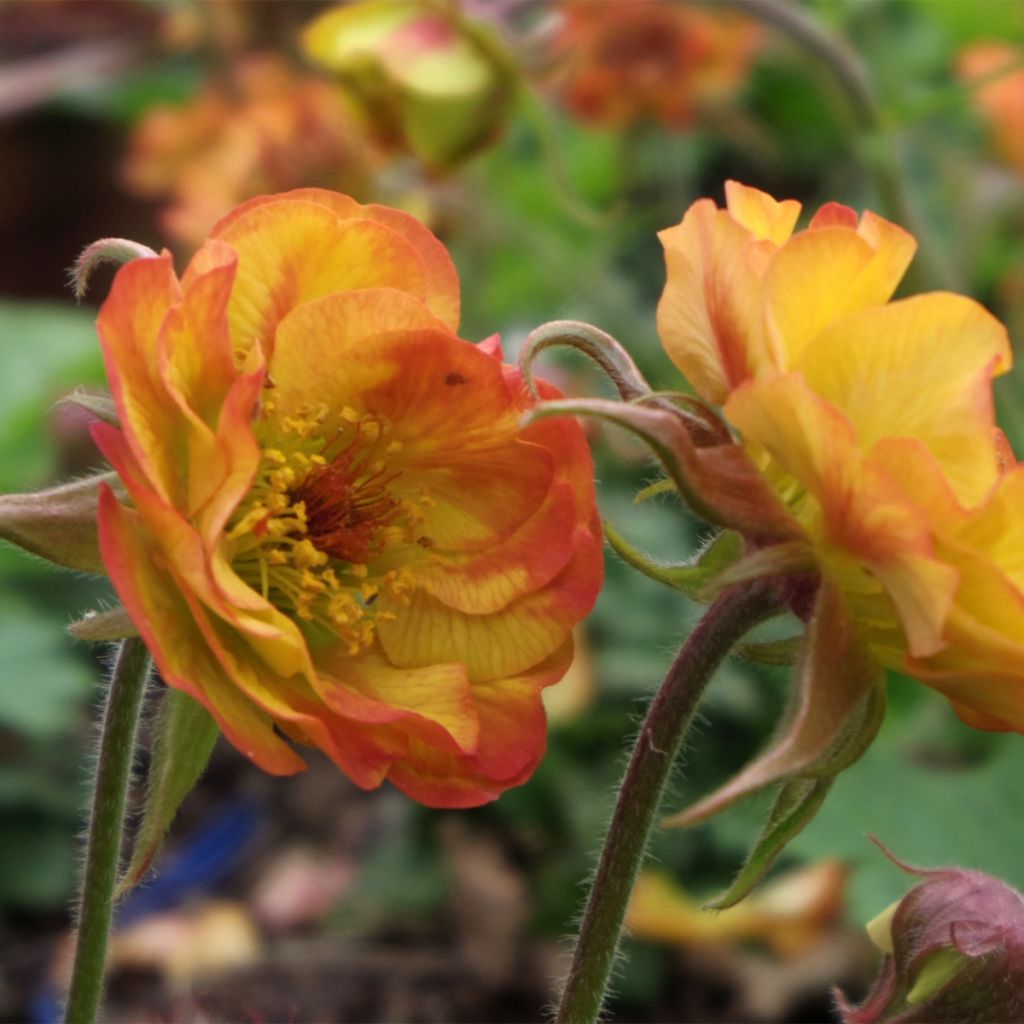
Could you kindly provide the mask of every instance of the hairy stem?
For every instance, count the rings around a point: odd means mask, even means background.
[[[680,650],[649,709],[641,729],[624,778],[589,895],[571,967],[556,1018],[559,1024],[590,1024],[597,1020],[604,1000],[628,904],[668,778],[700,697],[717,667],[736,642],[755,625],[779,611],[784,598],[780,587],[762,581],[724,591],[712,604]]]
[[[124,820],[138,720],[150,667],[150,656],[142,640],[130,637],[121,643],[114,664],[104,710],[79,907],[78,937],[71,984],[65,1015],[66,1024],[92,1024],[98,1013],[102,991],[107,944],[113,909],[113,894],[120,862]]]

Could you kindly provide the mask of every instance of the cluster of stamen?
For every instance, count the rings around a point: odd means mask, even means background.
[[[410,568],[388,554],[403,544],[430,545],[421,528],[433,499],[424,490],[412,498],[393,493],[401,472],[389,467],[389,457],[401,451],[401,442],[390,438],[391,428],[385,420],[347,407],[333,417],[324,406],[282,416],[272,399],[264,402],[254,428],[262,450],[262,463],[248,495],[229,524],[227,535],[234,546],[232,564],[238,574],[278,608],[306,623],[317,624],[345,642],[351,655],[373,644],[377,623],[394,616],[374,606],[382,591],[402,604],[408,604],[413,578]]]

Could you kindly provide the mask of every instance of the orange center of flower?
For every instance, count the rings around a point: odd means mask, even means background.
[[[237,574],[278,608],[304,622],[319,625],[345,642],[353,655],[373,643],[377,622],[394,616],[392,611],[378,611],[374,604],[382,591],[406,605],[413,578],[407,563],[410,544],[429,547],[429,539],[421,535],[426,510],[434,503],[424,491],[412,499],[403,495],[402,470],[394,465],[402,443],[389,437],[392,428],[385,420],[347,407],[334,415],[324,408],[283,416],[272,401],[265,401],[254,429],[264,455],[254,483],[229,525],[227,536],[235,545],[232,563]]]

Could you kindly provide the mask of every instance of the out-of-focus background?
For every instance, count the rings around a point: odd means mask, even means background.
[[[0,490],[27,491],[98,468],[85,411],[58,403],[71,388],[104,386],[93,321],[111,276],[101,271],[80,306],[69,295],[65,270],[89,241],[117,235],[174,251],[180,267],[219,216],[248,196],[315,184],[409,209],[449,245],[463,280],[463,336],[475,340],[500,330],[510,356],[529,329],[555,317],[591,320],[619,338],[658,385],[682,386],[657,341],[653,315],[664,277],[656,232],[732,177],[814,206],[833,199],[895,216],[873,170],[896,159],[930,274],[986,303],[1019,336],[1024,324],[1024,5],[1014,0],[832,0],[799,4],[798,13],[847,46],[877,94],[886,135],[866,135],[833,71],[786,34],[719,4],[637,0],[465,0],[464,4],[110,0],[4,0],[0,11]],[[124,904],[113,941],[108,1021],[539,1021],[566,966],[567,943],[638,716],[699,609],[609,557],[607,589],[582,632],[572,676],[550,692],[550,752],[531,782],[479,811],[430,812],[389,789],[363,794],[314,752],[308,773],[285,780],[267,778],[224,743],[174,826],[154,877]],[[616,1021],[823,1021],[831,1018],[830,986],[863,992],[877,961],[860,928],[910,885],[865,837],[870,832],[911,863],[978,867],[1023,886],[1024,742],[962,727],[942,699],[908,680],[893,678],[889,719],[864,760],[840,777],[817,820],[790,847],[765,887],[734,913],[702,915],[699,903],[731,880],[766,806],[754,799],[698,830],[660,834],[631,911],[632,932],[610,1012]],[[70,639],[66,624],[113,599],[108,587],[3,548],[0,562],[0,1020],[52,1021],[68,954],[69,909],[105,653]],[[765,741],[785,700],[787,671],[731,662],[714,683],[670,800],[680,807],[731,773]],[[634,495],[656,475],[644,452],[619,434],[593,429],[602,512],[639,547],[664,559],[686,558],[705,533],[667,497],[635,505]],[[1001,415],[1018,453],[1024,453],[1024,391],[1013,376],[1000,382]],[[580,359],[548,360],[545,372],[571,394],[604,386]]]

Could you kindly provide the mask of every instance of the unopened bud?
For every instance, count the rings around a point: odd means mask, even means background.
[[[317,17],[304,32],[304,47],[309,57],[337,76],[364,113],[366,121],[388,143],[405,147],[430,167],[445,171],[491,143],[503,127],[516,91],[516,68],[487,26],[463,17],[455,5],[410,0],[370,1],[334,8]]]
[[[24,494],[0,495],[0,538],[56,564],[85,572],[104,574],[105,570],[99,548],[97,525],[97,512],[100,485],[106,483],[117,491],[121,488],[114,473],[104,473],[42,491]]]
[[[853,1007],[839,994],[837,1000],[843,1024],[905,1024],[961,1024],[1024,1021],[1024,897],[1002,881],[979,872],[956,868],[925,871],[896,862],[905,869],[926,879],[868,925],[869,936],[887,954],[872,990],[861,1006]]]

